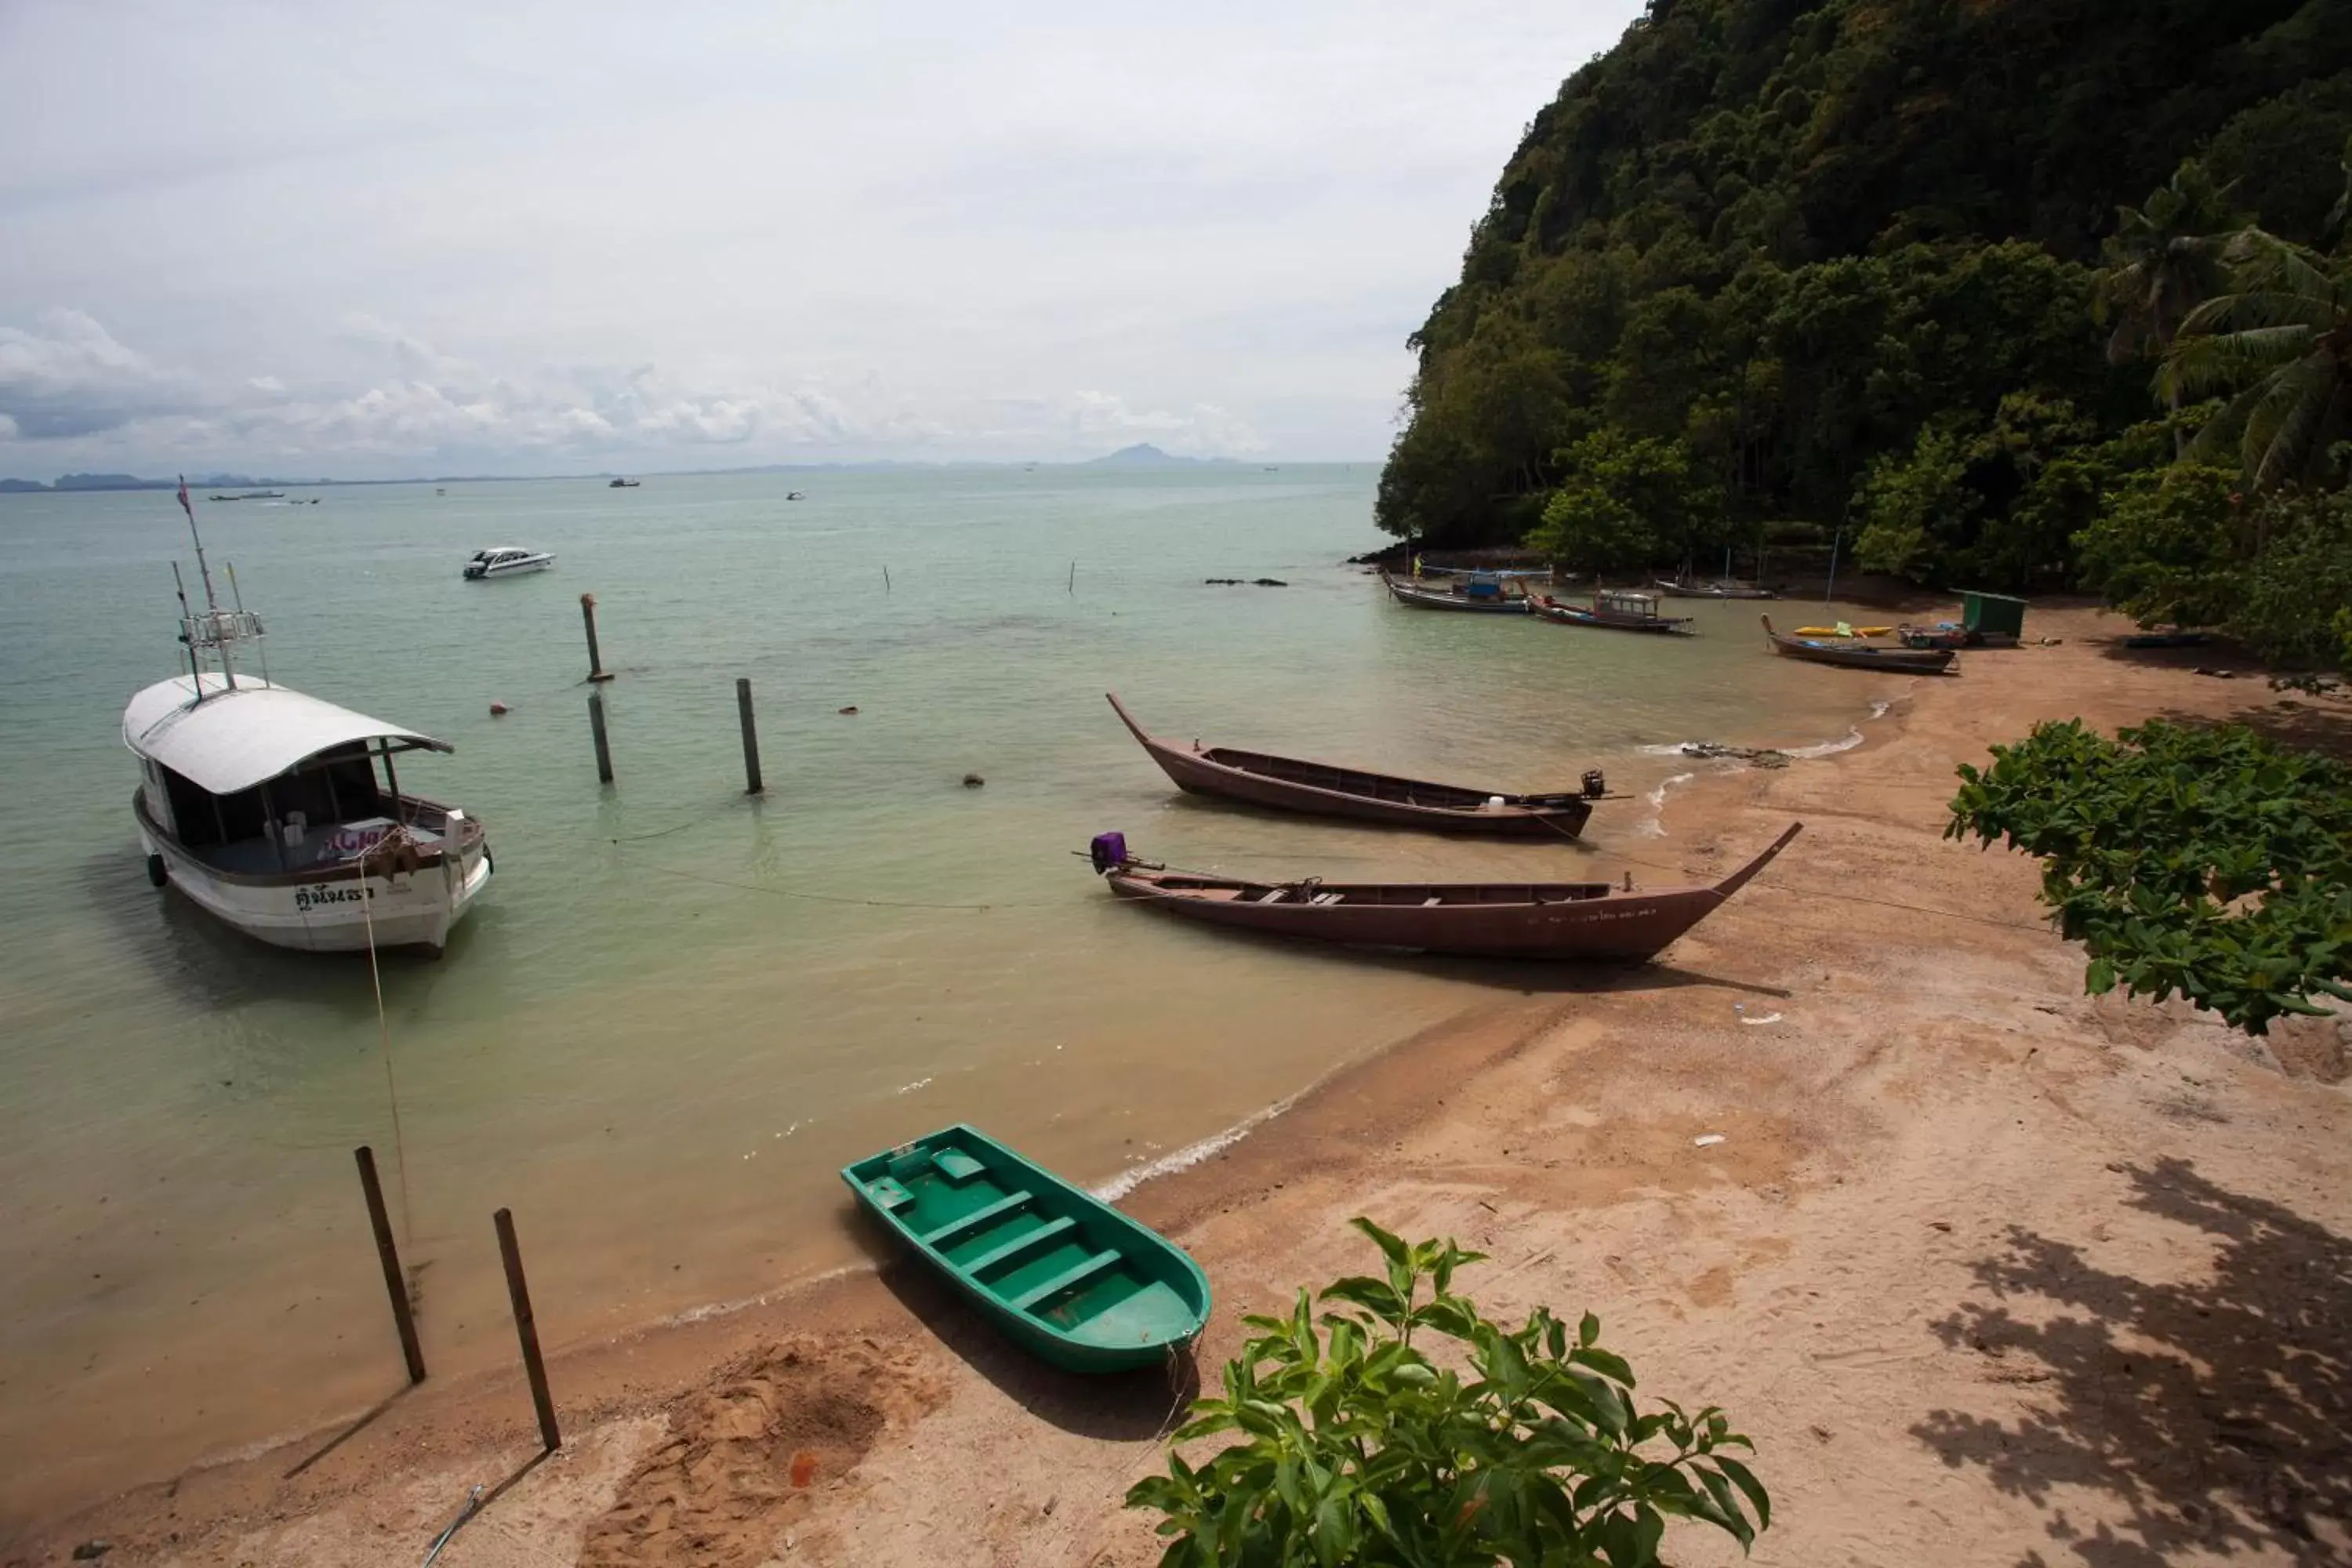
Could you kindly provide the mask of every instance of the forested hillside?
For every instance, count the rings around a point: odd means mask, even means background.
[[[2344,291],[2335,218],[2352,122],[2351,0],[1656,0],[1614,49],[1578,70],[1534,120],[1473,233],[1461,274],[1418,332],[1408,420],[1381,478],[1378,519],[1388,531],[1445,546],[1534,541],[1571,563],[1601,568],[1665,563],[1765,537],[1860,540],[1868,564],[1919,578],[2046,587],[2117,568],[2114,541],[2083,546],[2139,476],[2165,467],[2209,424],[2195,457],[2233,465],[2266,426],[2230,403],[2261,366],[2182,368],[2165,395],[2155,382],[2184,329],[2219,339],[2276,323],[2274,310],[2192,311],[2246,284],[2244,229],[2319,269],[2282,288]],[[2330,436],[2351,433],[2352,390],[2318,403],[2272,481],[2332,485]],[[2345,368],[2352,352],[2321,320],[2305,336]]]

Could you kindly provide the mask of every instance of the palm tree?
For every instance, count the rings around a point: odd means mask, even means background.
[[[2330,260],[2257,228],[2232,237],[2228,248],[2230,289],[2191,310],[2180,323],[2157,385],[2175,408],[2183,395],[2233,393],[2219,415],[2206,424],[2188,447],[2190,455],[2219,454],[2234,437],[2251,487],[2262,491],[2290,482],[2329,484],[2340,460],[2331,448],[2352,435],[2352,257]]]
[[[2117,207],[2117,228],[2102,247],[2107,263],[2094,301],[2097,320],[2116,321],[2106,350],[2111,363],[2166,354],[2189,314],[2226,285],[2223,254],[2231,232],[2245,220],[2229,207],[2230,186],[2217,186],[2199,162],[2184,160],[2167,184],[2154,191],[2141,208]],[[2185,448],[2186,436],[2178,424],[2178,395],[2167,392],[2168,405],[2174,417],[2176,457]]]

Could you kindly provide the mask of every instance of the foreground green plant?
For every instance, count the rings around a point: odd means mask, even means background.
[[[1540,1306],[1515,1331],[1494,1324],[1451,1288],[1455,1269],[1485,1257],[1434,1239],[1409,1245],[1363,1217],[1352,1221],[1385,1255],[1385,1278],[1345,1278],[1318,1293],[1328,1310],[1318,1317],[1304,1289],[1289,1318],[1245,1317],[1257,1334],[1223,1370],[1223,1396],[1199,1400],[1177,1443],[1237,1431],[1244,1438],[1196,1468],[1171,1451],[1169,1474],[1138,1482],[1126,1502],[1165,1515],[1159,1532],[1172,1536],[1162,1567],[1223,1568],[1446,1568],[1507,1563],[1627,1568],[1653,1564],[1668,1518],[1704,1520],[1748,1545],[1770,1516],[1766,1489],[1727,1449],[1753,1447],[1712,1407],[1689,1415],[1669,1401],[1646,1415],[1636,1410],[1631,1367],[1597,1343],[1600,1323],[1588,1313],[1574,1331]],[[1457,1345],[1467,1373],[1427,1353],[1432,1338]]]
[[[2076,721],[2038,724],[2025,742],[1994,748],[1989,768],[1963,767],[1945,837],[2004,842],[2043,859],[2042,895],[2064,936],[2087,946],[2086,991],[2098,995],[2121,985],[2129,994],[2161,1001],[2177,994],[2253,1036],[2281,1015],[2321,1013],[2313,997],[2351,998],[2352,958],[2352,770],[2325,758],[2273,745],[2242,727],[2190,727],[2156,721],[2107,740]]]

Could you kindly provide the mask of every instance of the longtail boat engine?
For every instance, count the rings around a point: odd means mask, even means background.
[[[1097,836],[1090,841],[1089,857],[1093,868],[1097,875],[1104,875],[1129,864],[1129,858],[1123,832],[1107,832]]]

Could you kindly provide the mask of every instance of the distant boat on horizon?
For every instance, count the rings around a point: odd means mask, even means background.
[[[285,492],[271,490],[252,490],[235,494],[214,493],[206,497],[209,501],[229,501],[257,500],[283,500]]]
[[[609,481],[608,488],[615,489],[631,488],[639,488],[640,481],[623,478],[614,478]]]

